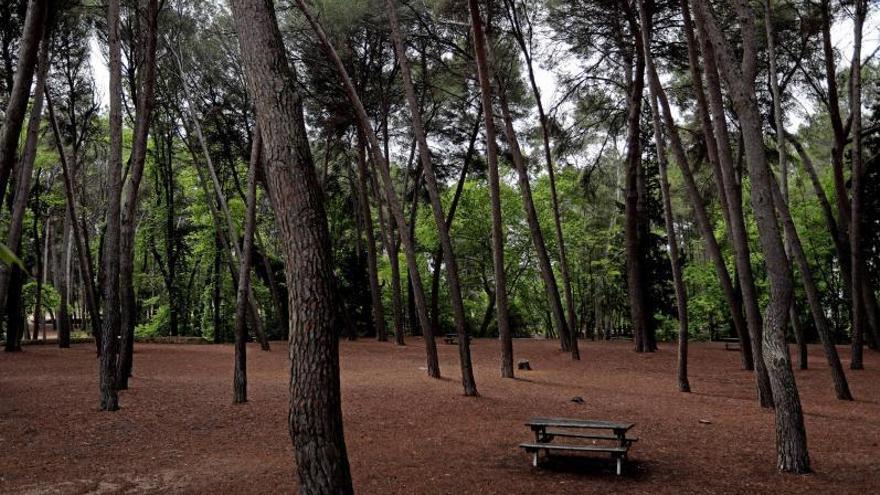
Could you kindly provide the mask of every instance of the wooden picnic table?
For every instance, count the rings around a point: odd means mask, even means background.
[[[635,423],[627,423],[597,420],[585,420],[565,418],[547,418],[539,417],[531,419],[525,423],[535,433],[535,443],[522,443],[520,447],[533,454],[533,464],[536,468],[539,463],[539,452],[542,450],[549,454],[551,450],[581,452],[604,452],[609,453],[617,460],[617,474],[621,475],[622,460],[626,458],[631,445],[639,439],[626,436],[627,432],[633,427]],[[595,444],[555,444],[551,442],[557,437],[593,440]],[[594,441],[606,441],[611,443],[597,445]],[[611,431],[610,435],[606,433],[598,433],[592,430]]]

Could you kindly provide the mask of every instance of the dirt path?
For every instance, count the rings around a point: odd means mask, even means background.
[[[867,351],[864,372],[848,372],[856,403],[836,402],[819,347],[810,347],[811,370],[795,372],[805,409],[809,443],[815,474],[797,477],[775,473],[773,415],[757,408],[751,374],[738,370],[738,356],[713,343],[691,346],[691,395],[675,392],[675,349],[665,344],[657,354],[633,354],[630,343],[584,343],[581,363],[572,363],[551,341],[516,341],[516,357],[530,360],[534,371],[519,373],[517,381],[499,379],[498,344],[491,340],[476,340],[473,345],[476,376],[482,398],[462,397],[455,346],[439,345],[444,380],[435,381],[424,375],[422,342],[412,338],[405,348],[365,340],[341,343],[343,401],[348,449],[358,494],[457,493],[539,494],[572,493],[872,493],[880,484],[880,355]],[[250,404],[231,405],[232,346],[138,344],[132,389],[121,394],[121,412],[98,413],[97,364],[92,346],[83,343],[65,351],[51,346],[27,346],[22,354],[0,354],[0,493],[296,493],[292,451],[286,425],[288,368],[284,343],[276,343],[268,354],[249,346]],[[532,437],[522,422],[537,415],[633,421],[639,438],[623,477],[616,477],[611,459],[553,462],[548,469],[535,470],[517,444]],[[584,404],[570,402],[573,396],[584,397]]]

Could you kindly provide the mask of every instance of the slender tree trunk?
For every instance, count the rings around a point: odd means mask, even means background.
[[[219,232],[215,232],[215,248],[213,268],[212,272],[213,276],[212,287],[212,324],[214,336],[214,343],[218,344],[223,342],[222,333],[221,294],[222,272],[221,270],[222,262],[222,257],[221,253],[225,248],[220,238]]]
[[[128,171],[128,179],[124,186],[121,210],[120,259],[121,335],[119,354],[116,370],[116,385],[119,390],[128,389],[128,378],[132,372],[133,356],[134,332],[137,321],[137,309],[134,287],[134,258],[136,219],[139,187],[143,174],[147,148],[149,128],[153,106],[153,97],[157,72],[156,65],[157,27],[159,4],[158,0],[146,0],[144,36],[144,57],[136,110],[133,142]],[[176,303],[171,301],[172,316],[176,319]]]
[[[194,109],[190,106],[194,100],[188,86],[184,82],[183,86],[188,104],[189,115],[199,142],[216,196],[224,219],[227,232],[227,239],[235,254],[234,259],[239,261],[242,256],[242,251],[238,241],[238,232],[233,220],[210,154],[201,126]],[[262,350],[267,351],[271,349],[260,317],[258,308],[252,288],[248,284],[248,304],[250,308],[251,320],[256,334],[260,340]],[[181,79],[185,81],[185,75],[179,55],[175,53],[175,57]]]
[[[21,241],[27,204],[31,189],[31,183],[39,136],[40,125],[43,109],[43,95],[49,64],[49,34],[47,29],[40,45],[36,81],[23,154],[19,162],[13,197],[12,213],[5,241],[5,246],[17,255],[21,255]],[[6,305],[10,274],[18,267],[2,265],[0,269],[0,308]]]
[[[782,107],[782,96],[777,74],[775,38],[772,20],[772,12],[770,0],[764,0],[764,21],[767,40],[767,49],[769,64],[769,76],[773,103],[774,123],[776,130],[776,141],[781,181],[781,200],[787,204],[789,196],[788,191],[788,167],[784,133],[784,117]],[[806,344],[796,309],[796,298],[792,296],[792,301],[789,310],[789,317],[799,351],[798,356],[799,369],[808,369],[808,356]],[[783,238],[785,251],[788,259],[792,259],[791,237],[783,229]]]
[[[442,205],[428,145],[420,108],[413,83],[404,41],[393,0],[386,0],[386,4],[392,38],[397,57],[407,102],[409,107],[413,132],[417,143],[423,174],[443,252],[458,341],[462,383],[466,396],[479,396],[474,377],[470,351],[469,334],[462,296],[457,264]],[[512,355],[511,362],[502,364],[502,377],[513,377]]]
[[[786,258],[772,195],[772,173],[764,153],[761,120],[754,88],[756,68],[756,52],[755,17],[745,0],[735,0],[735,6],[742,36],[743,57],[740,65],[733,61],[729,46],[713,17],[705,0],[698,0],[699,22],[704,25],[711,41],[741,125],[751,187],[751,199],[770,285],[769,300],[765,315],[762,339],[764,356],[773,392],[776,420],[777,467],[783,472],[804,473],[811,471],[802,410],[784,332],[792,295],[792,274]]]
[[[440,369],[434,337],[427,311],[427,306],[413,240],[399,200],[395,191],[388,163],[382,155],[379,141],[371,125],[366,111],[342,62],[323,29],[303,0],[295,0],[298,6],[319,38],[328,56],[334,64],[356,114],[359,125],[367,138],[374,165],[378,166],[384,189],[387,203],[396,223],[406,254],[409,276],[413,286],[413,293],[419,324],[423,329],[427,358],[427,372],[430,377],[440,378]]]
[[[865,306],[862,300],[862,292],[866,289],[863,283],[864,267],[861,239],[862,221],[861,217],[863,161],[862,136],[862,124],[861,56],[862,30],[866,14],[867,6],[866,0],[855,0],[854,44],[851,73],[850,99],[852,120],[852,153],[850,227],[850,245],[852,316],[852,346],[851,369],[863,369],[863,346],[866,322]]]
[[[117,338],[120,328],[120,302],[119,279],[120,249],[120,218],[122,183],[122,91],[120,27],[120,0],[109,0],[107,12],[110,78],[109,98],[110,102],[109,124],[110,136],[110,149],[108,157],[108,202],[102,259],[104,286],[102,342],[100,366],[101,411],[114,411],[119,408],[115,384],[115,371],[117,355]]]
[[[293,71],[290,67],[271,3],[260,0],[233,0],[231,4],[245,68],[248,89],[256,107],[256,114],[263,139],[268,182],[284,247],[291,314],[290,360],[291,366],[289,427],[295,454],[301,494],[335,493],[350,494],[353,490],[343,431],[339,376],[338,343],[342,321],[340,313],[342,308],[335,287],[329,235],[322,191],[313,164],[306,133],[301,100]]]
[[[246,351],[247,335],[246,320],[248,291],[250,284],[251,259],[256,218],[256,171],[262,158],[261,154],[262,140],[258,123],[254,129],[251,147],[251,154],[248,173],[246,208],[242,254],[239,260],[239,272],[236,302],[235,323],[235,359],[233,389],[233,403],[247,403],[247,384]]]
[[[370,285],[372,314],[377,340],[383,342],[387,341],[387,333],[381,289],[378,278],[378,263],[374,230],[368,192],[368,182],[366,160],[366,144],[362,133],[358,133],[358,148],[357,165],[358,177],[357,182],[358,198],[364,225],[366,240],[368,279]]]
[[[522,29],[515,0],[506,0],[508,15],[513,26],[513,35],[523,55],[531,89],[535,100],[539,119],[545,162],[548,174],[551,200],[551,206],[554,222],[554,232],[559,251],[559,263],[567,314],[567,324],[573,339],[576,339],[578,331],[577,315],[575,309],[570,273],[561,221],[554,166],[552,156],[548,119],[542,103],[540,91],[535,78],[531,51],[527,45]]]
[[[800,272],[814,322],[827,360],[834,384],[837,398],[841,400],[853,400],[843,368],[840,361],[822,305],[818,287],[813,277],[809,264],[786,201],[777,184],[774,184],[773,192],[775,205],[780,214],[781,219],[792,249],[792,256],[797,265]]]
[[[47,21],[49,6],[49,0],[29,0],[19,48],[18,61],[12,86],[0,131],[0,206],[5,203],[5,196],[7,185],[16,161],[16,153],[27,107],[38,55],[39,48]]]
[[[102,352],[102,324],[97,292],[95,285],[95,278],[93,274],[91,256],[88,249],[89,243],[77,220],[76,197],[74,193],[73,184],[74,177],[68,163],[49,91],[44,90],[44,94],[51,127],[61,163],[66,203],[66,217],[72,231],[77,250],[77,257],[83,278],[83,284],[90,316],[92,329],[98,353]]]
[[[475,143],[479,132],[482,110],[481,107],[475,120],[474,128],[470,135],[469,144],[464,158],[462,167],[446,218],[446,227],[451,231],[452,225],[468,174],[471,160],[475,151]],[[439,297],[440,275],[440,266],[442,262],[442,246],[438,245],[435,251],[432,262],[433,270],[432,275],[431,298],[431,315],[433,328],[439,328]]]
[[[728,133],[718,75],[711,46],[702,34],[699,40],[705,66],[700,63],[695,32],[687,0],[681,0],[690,69],[697,101],[701,124],[710,161],[716,163],[713,167],[716,184],[724,191],[723,197],[727,212],[725,217],[734,254],[735,269],[741,295],[737,294],[725,263],[722,271],[728,275],[718,275],[729,306],[740,344],[742,369],[755,370],[755,355],[760,356],[760,334],[762,323],[750,257],[750,251],[742,204],[742,190],[736,177],[734,162],[730,147],[730,138]],[[709,92],[708,102],[703,87],[704,71]],[[722,273],[721,266],[714,257],[716,273]],[[744,309],[746,318],[742,318]]]
[[[667,153],[665,141],[662,134],[661,119],[655,92],[652,87],[649,93],[654,138],[657,149],[661,191],[664,213],[664,220],[667,237],[668,252],[675,290],[679,325],[678,348],[677,383],[679,392],[690,392],[690,388],[687,371],[688,335],[688,324],[687,297],[683,279],[682,266],[680,262],[678,241],[676,236],[667,171]],[[648,27],[652,25],[644,0],[640,0],[638,6],[640,21],[642,28],[642,42],[645,55],[647,70],[653,74],[655,70],[653,60],[650,54],[651,38],[651,31]]]

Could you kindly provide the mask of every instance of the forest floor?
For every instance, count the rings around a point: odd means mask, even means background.
[[[674,347],[666,344],[655,354],[635,354],[628,342],[581,343],[582,362],[572,362],[553,341],[516,340],[516,359],[529,359],[534,371],[519,371],[517,380],[499,379],[498,344],[493,340],[475,340],[472,346],[480,398],[462,397],[455,346],[439,345],[444,380],[433,380],[424,374],[423,342],[410,338],[406,347],[365,340],[341,343],[342,388],[346,438],[356,491],[361,494],[482,493],[517,494],[594,493],[832,493],[838,494],[875,493],[880,482],[880,354],[866,350],[864,371],[847,372],[856,402],[835,401],[830,378],[819,346],[810,347],[810,370],[796,372],[804,410],[814,474],[799,477],[775,472],[774,415],[757,407],[751,373],[739,370],[739,356],[717,344],[691,345],[690,371],[692,394],[676,392]],[[289,374],[285,342],[274,342],[272,352],[261,352],[255,344],[248,347],[250,403],[231,405],[233,346],[137,344],[131,389],[120,393],[121,411],[98,413],[97,363],[92,344],[78,344],[64,351],[51,346],[26,346],[23,353],[0,355],[0,493],[295,493],[294,463],[287,428]],[[615,476],[613,460],[604,455],[582,461],[554,460],[545,469],[532,468],[529,456],[516,446],[533,438],[523,422],[534,416],[554,416],[635,422],[632,434],[639,437],[622,477]],[[849,349],[840,347],[847,366]],[[585,403],[570,401],[579,395]]]

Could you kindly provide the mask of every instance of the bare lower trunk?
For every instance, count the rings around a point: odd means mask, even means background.
[[[262,158],[261,154],[262,140],[258,124],[254,129],[251,147],[251,154],[248,173],[244,235],[242,250],[242,255],[239,260],[239,271],[236,301],[235,324],[235,358],[233,388],[233,403],[242,403],[247,401],[247,384],[246,351],[247,333],[246,322],[248,290],[250,286],[251,258],[256,218],[256,171]]]
[[[122,183],[122,103],[120,23],[120,0],[109,0],[107,13],[110,77],[110,111],[109,115],[110,149],[108,160],[108,203],[102,257],[104,284],[102,343],[100,362],[101,411],[114,411],[119,408],[115,382],[115,371],[117,355],[117,338],[120,328],[120,292],[119,288],[120,240],[120,218]]]
[[[339,375],[338,346],[341,324],[341,305],[335,287],[330,241],[322,192],[312,160],[303,117],[302,102],[293,71],[290,67],[271,3],[260,0],[233,0],[231,4],[234,22],[238,33],[249,92],[254,102],[264,145],[267,180],[284,249],[291,318],[290,356],[291,368],[289,430],[294,447],[300,494],[352,494],[353,490],[343,431]]]
[[[854,44],[851,73],[850,101],[852,109],[852,153],[850,226],[850,244],[852,316],[852,348],[851,369],[863,369],[863,346],[866,322],[866,314],[862,296],[866,288],[863,282],[865,269],[861,243],[862,220],[861,215],[863,162],[862,135],[862,121],[861,58],[862,30],[866,14],[867,0],[855,0]]]
[[[27,132],[24,149],[19,165],[12,204],[12,213],[8,228],[5,244],[8,249],[20,256],[21,252],[21,243],[25,214],[31,189],[31,181],[36,157],[40,126],[43,108],[43,95],[49,64],[49,40],[48,29],[41,41],[34,95],[28,122]],[[0,308],[6,304],[10,273],[13,269],[3,264],[0,268]]]
[[[156,70],[157,23],[159,4],[159,0],[148,0],[145,15],[144,57],[136,110],[133,143],[128,172],[128,180],[124,186],[121,211],[120,257],[121,323],[121,334],[118,363],[116,369],[116,385],[118,389],[127,389],[132,368],[134,333],[137,317],[137,308],[134,289],[134,248],[139,186],[142,179],[147,149],[149,126],[152,112]],[[172,316],[176,316],[176,304],[173,300],[170,305],[172,310]]]

